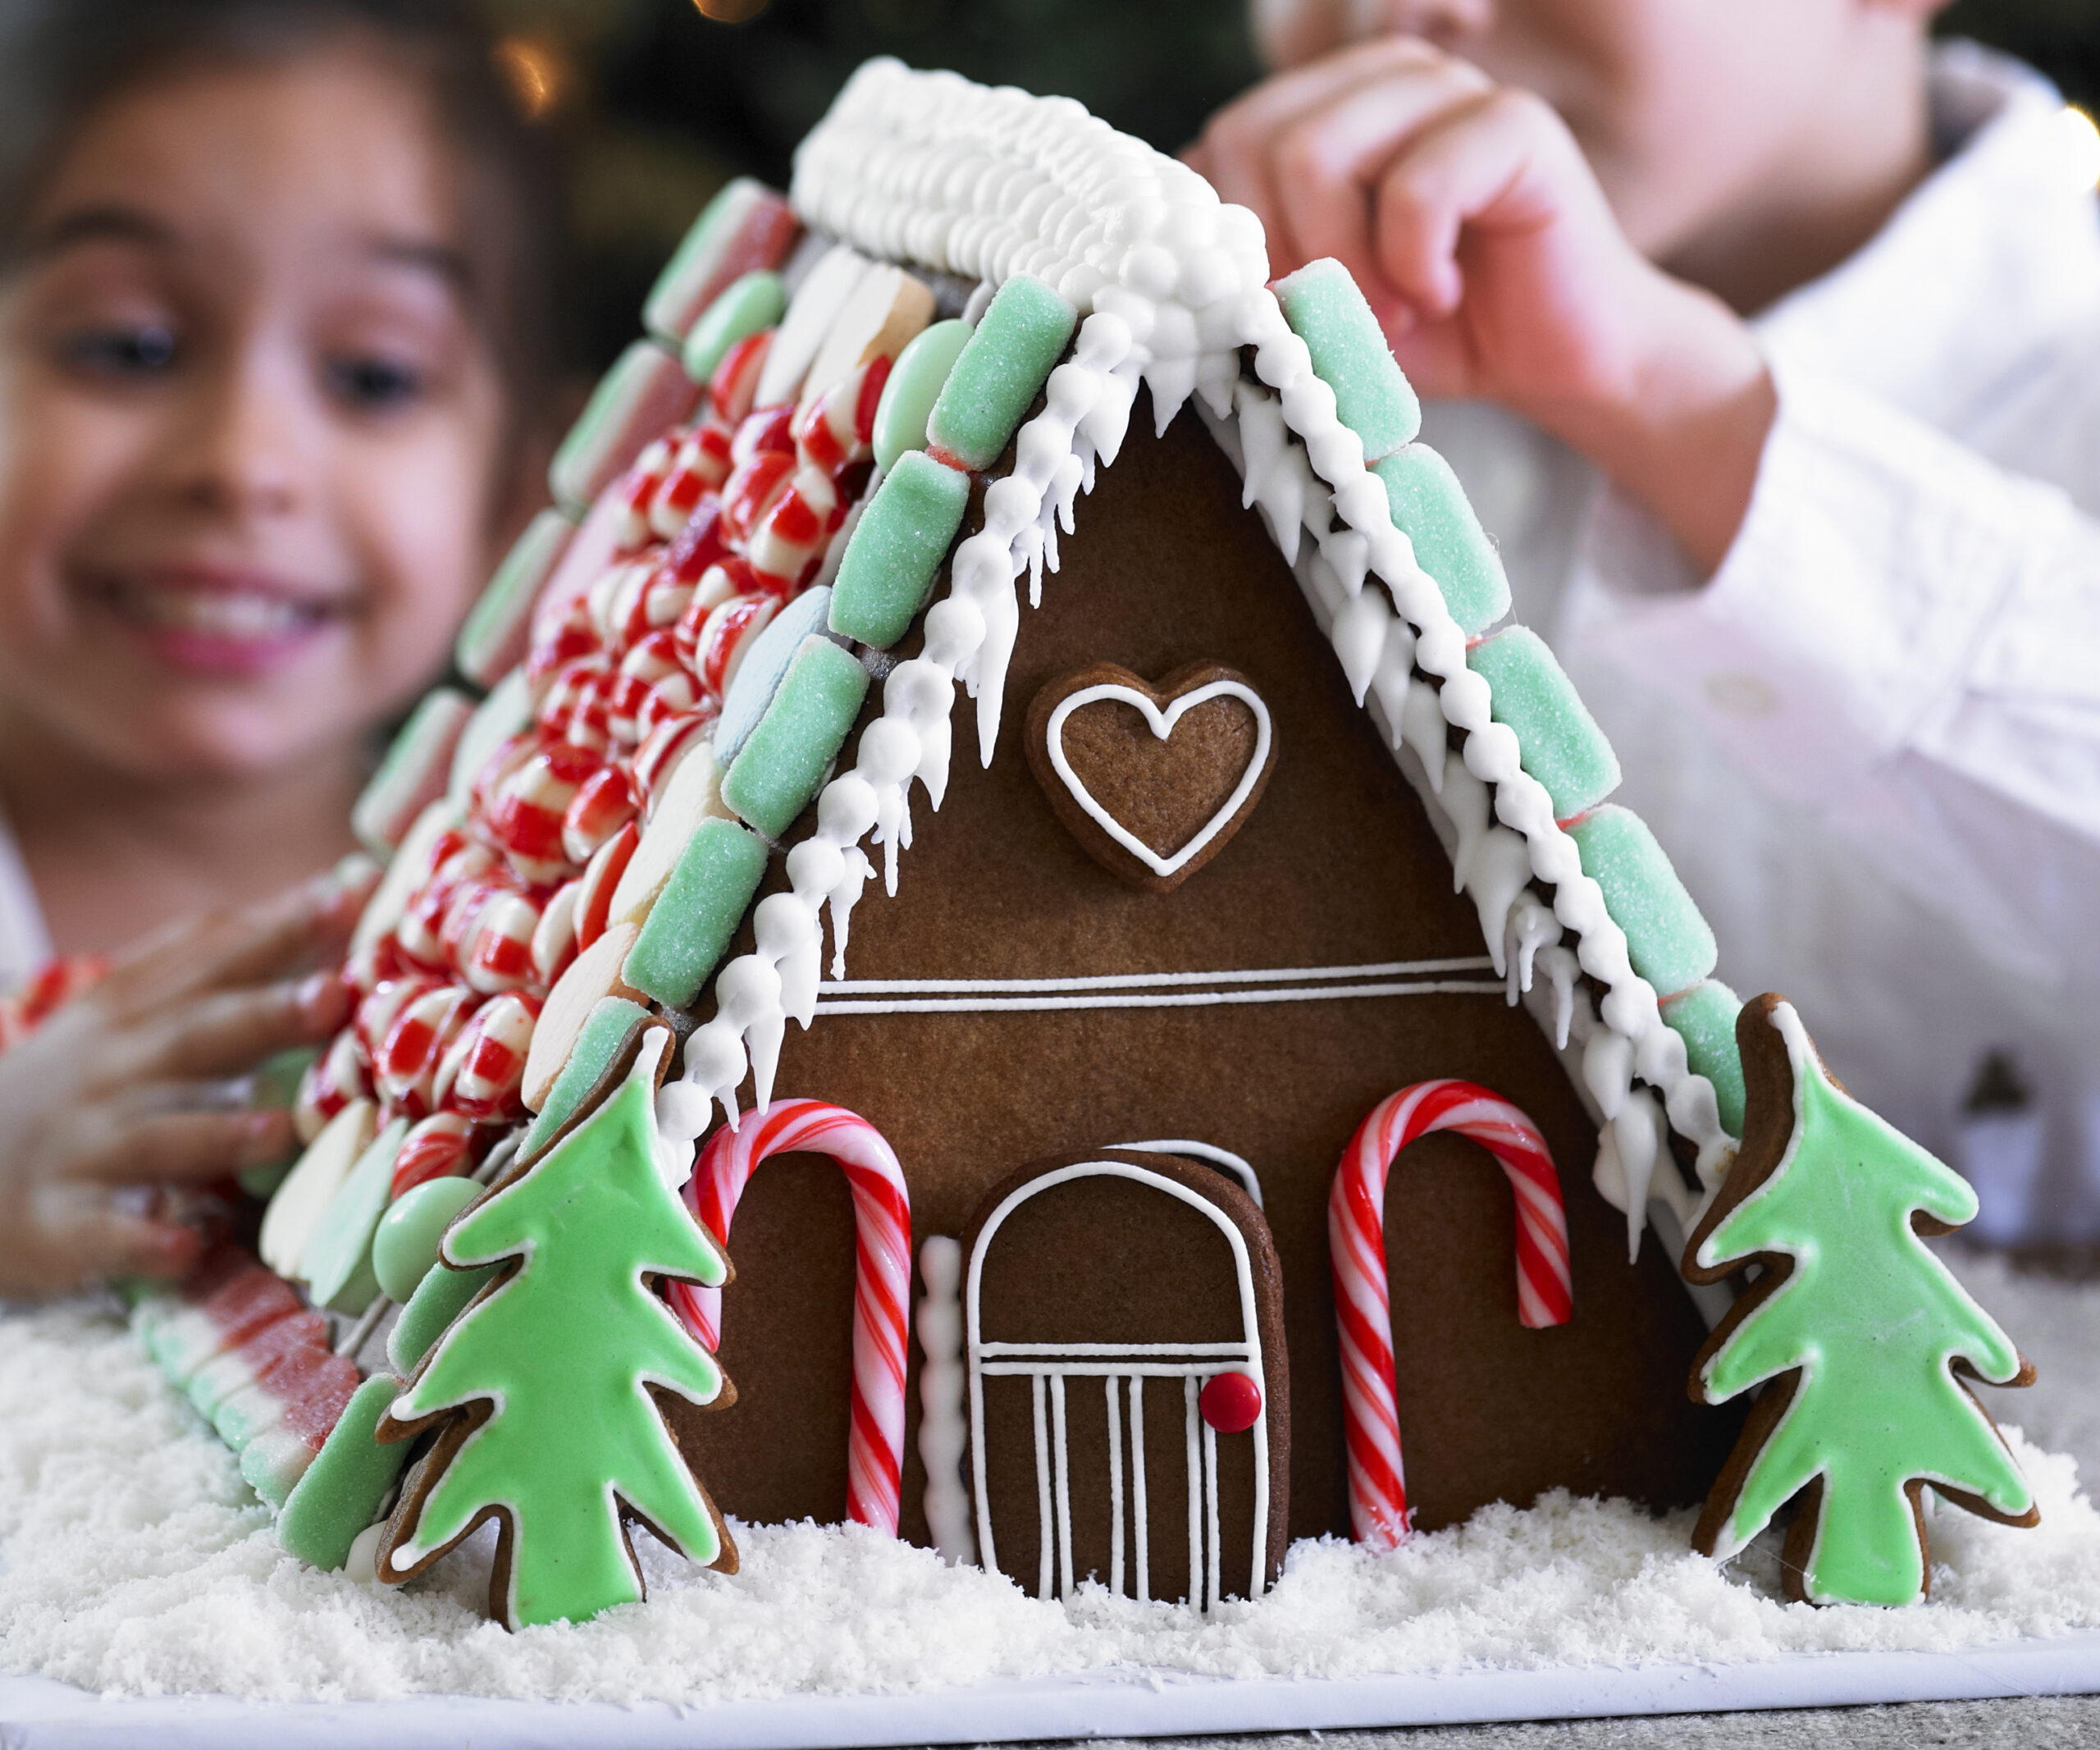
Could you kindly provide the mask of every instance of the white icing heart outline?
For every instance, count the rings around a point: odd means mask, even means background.
[[[1047,723],[1047,750],[1052,765],[1076,803],[1119,844],[1162,879],[1173,875],[1210,843],[1236,814],[1266,768],[1271,738],[1271,720],[1265,703],[1252,688],[1239,680],[1219,679],[1177,697],[1163,713],[1145,693],[1117,683],[1098,683],[1068,695],[1053,710]],[[1105,809],[1071,768],[1062,747],[1061,729],[1071,712],[1103,699],[1129,704],[1143,713],[1157,739],[1166,741],[1182,714],[1194,706],[1217,697],[1238,697],[1251,709],[1258,727],[1255,750],[1235,788],[1208,823],[1171,857],[1162,858]]]

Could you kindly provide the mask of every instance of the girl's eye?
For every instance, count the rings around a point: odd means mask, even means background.
[[[173,331],[164,326],[149,323],[130,327],[116,327],[85,330],[67,336],[62,343],[62,355],[73,366],[99,376],[131,378],[149,377],[166,372],[177,362],[178,345]]]
[[[383,358],[353,356],[329,359],[324,370],[331,391],[349,406],[363,410],[386,410],[398,408],[419,398],[424,388],[423,374],[414,367]]]

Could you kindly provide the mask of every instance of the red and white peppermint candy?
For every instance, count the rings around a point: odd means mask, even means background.
[[[329,1122],[355,1099],[368,1097],[372,1092],[367,1058],[353,1027],[340,1029],[326,1049],[304,1071],[294,1101],[293,1115],[295,1132],[302,1143],[311,1143]]]
[[[532,947],[534,984],[543,989],[550,989],[578,952],[575,933],[575,902],[582,883],[576,879],[564,884],[542,908],[540,923],[534,934]]]
[[[623,510],[615,536],[618,548],[623,552],[641,546],[651,537],[648,510],[671,471],[676,451],[673,437],[659,436],[646,445],[614,489]]]
[[[670,467],[647,508],[650,531],[661,540],[670,541],[680,533],[704,496],[719,487],[719,478],[709,478],[714,462],[705,446],[702,427],[684,433],[677,445]],[[724,433],[723,460],[727,459],[727,432]]]
[[[603,642],[591,615],[587,599],[580,597],[570,602],[565,613],[550,625],[536,630],[527,660],[527,682],[536,694],[542,694],[553,677],[572,661],[597,653]]]
[[[794,588],[821,557],[830,532],[843,519],[844,510],[830,475],[820,468],[805,466],[796,474],[789,488],[773,502],[751,537],[746,554],[754,571],[783,594]]]
[[[519,1090],[541,1004],[537,998],[520,991],[498,997],[482,1005],[463,1030],[447,1063],[451,1072],[441,1100],[447,1108],[481,1122],[515,1119],[524,1113]]]
[[[708,400],[714,416],[733,429],[751,413],[774,331],[767,330],[736,343],[724,354],[708,384]]]
[[[504,780],[492,796],[486,826],[491,839],[511,857],[514,866],[533,883],[558,878],[568,867],[561,840],[567,808],[582,787],[605,763],[595,754],[580,747],[559,744],[541,748]]]
[[[402,1008],[372,1059],[374,1083],[391,1110],[418,1117],[429,1111],[436,1076],[444,1055],[479,999],[464,986],[454,985],[423,993]]]
[[[664,720],[652,729],[636,752],[632,764],[633,783],[644,810],[649,808],[680,760],[710,734],[719,712],[711,704]]]
[[[695,665],[705,692],[718,700],[725,697],[744,646],[768,624],[779,606],[779,597],[769,594],[733,598],[720,605],[708,617],[696,646]]]
[[[472,1121],[456,1112],[439,1112],[419,1121],[408,1132],[395,1159],[389,1199],[398,1199],[416,1186],[441,1177],[458,1176],[471,1171],[474,1126]]]
[[[639,824],[631,820],[601,847],[592,858],[579,884],[574,904],[573,925],[577,952],[587,950],[604,932],[608,920],[612,897],[634,851],[639,835]]]
[[[596,774],[578,789],[564,816],[562,836],[564,852],[572,863],[586,866],[600,847],[638,812],[637,799],[630,775],[616,765],[609,765]]]
[[[1395,1547],[1409,1535],[1398,1420],[1385,1238],[1384,1188],[1394,1158],[1409,1143],[1433,1131],[1449,1130],[1481,1143],[1500,1161],[1516,1195],[1516,1262],[1520,1323],[1532,1329],[1565,1323],[1572,1314],[1572,1280],[1564,1206],[1555,1168],[1543,1137],[1522,1111],[1483,1086],[1441,1079],[1414,1085],[1381,1101],[1359,1126],[1335,1176],[1329,1200],[1329,1238],[1342,1363],[1345,1436],[1352,1524],[1356,1540],[1383,1550]]]
[[[879,357],[854,370],[829,389],[804,412],[796,427],[796,441],[801,461],[834,477],[849,465],[871,457],[874,416],[892,363],[888,357]]]
[[[540,921],[540,908],[523,894],[504,891],[493,895],[479,910],[473,934],[458,969],[468,985],[478,993],[491,994],[524,987],[532,978],[532,944]]]
[[[395,1020],[408,1004],[431,991],[441,987],[439,979],[418,974],[384,981],[358,1006],[352,1017],[351,1030],[367,1064],[376,1061],[379,1046],[391,1030]]]
[[[848,1110],[813,1100],[776,1101],[761,1113],[748,1113],[735,1131],[719,1128],[701,1152],[683,1195],[697,1222],[720,1244],[725,1244],[735,1209],[754,1170],[774,1154],[826,1154],[844,1171],[852,1197],[856,1233],[856,1271],[852,1336],[853,1373],[847,1458],[849,1518],[894,1536],[897,1529],[903,1437],[911,1257],[911,1216],[908,1190],[895,1153],[875,1127]],[[720,1291],[685,1283],[666,1282],[669,1301],[705,1347],[719,1350],[722,1315]]]
[[[692,713],[699,702],[698,684],[689,673],[681,669],[651,686],[634,719],[634,739],[637,743],[647,741],[664,722],[682,718]]]
[[[739,465],[722,489],[723,523],[726,537],[733,543],[746,543],[774,502],[788,491],[798,466],[792,450],[762,450]]]
[[[728,555],[729,551],[722,532],[719,499],[712,497],[702,501],[684,528],[664,551],[662,563],[664,572],[674,583],[688,587],[698,584],[710,568]]]

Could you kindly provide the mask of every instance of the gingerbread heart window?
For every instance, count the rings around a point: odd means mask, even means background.
[[[1247,677],[1220,664],[1204,662],[1185,666],[1155,683],[1114,664],[1096,664],[1048,683],[1034,697],[1028,718],[1027,747],[1032,770],[1060,818],[1089,854],[1118,878],[1149,891],[1171,891],[1221,851],[1258,803],[1275,762],[1276,739],[1271,711]]]

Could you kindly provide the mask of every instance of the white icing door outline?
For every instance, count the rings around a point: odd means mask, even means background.
[[[1209,844],[1237,813],[1265,770],[1272,737],[1269,711],[1258,693],[1242,681],[1222,679],[1208,683],[1176,698],[1163,712],[1146,694],[1118,683],[1101,683],[1080,689],[1061,701],[1050,714],[1046,729],[1048,756],[1057,774],[1075,802],[1116,843],[1162,878],[1174,875]],[[1219,697],[1235,697],[1249,706],[1256,721],[1258,739],[1250,761],[1227,799],[1195,835],[1171,856],[1162,857],[1125,827],[1098,801],[1072,769],[1062,747],[1062,727],[1073,711],[1091,703],[1110,701],[1130,706],[1144,715],[1157,740],[1166,741],[1181,715],[1194,706]]]
[[[1221,1602],[1223,1560],[1218,1500],[1217,1431],[1201,1419],[1197,1400],[1204,1382],[1224,1371],[1243,1370],[1254,1380],[1262,1407],[1252,1429],[1254,1473],[1253,1530],[1247,1597],[1260,1597],[1266,1586],[1270,1492],[1267,1392],[1256,1311],[1253,1272],[1244,1236],[1222,1209],[1173,1179],[1133,1163],[1104,1160],[1069,1164],[1029,1181],[1003,1198],[979,1231],[969,1257],[965,1300],[972,1480],[981,1565],[998,1569],[987,1490],[983,1382],[986,1377],[1027,1377],[1032,1390],[1039,1533],[1039,1597],[1070,1597],[1075,1588],[1071,1549],[1070,1468],[1066,1435],[1067,1382],[1078,1378],[1102,1380],[1110,1427],[1111,1592],[1125,1596],[1127,1516],[1137,1597],[1149,1596],[1149,1542],[1143,1408],[1147,1379],[1180,1379],[1185,1405],[1190,1602],[1208,1611]],[[1056,1344],[986,1341],[980,1330],[980,1285],[984,1254],[1008,1215],[1035,1195],[1077,1179],[1104,1176],[1125,1178],[1170,1195],[1200,1212],[1224,1234],[1234,1259],[1244,1336],[1237,1341],[1195,1343]],[[1122,1387],[1128,1382],[1131,1476],[1127,1513],[1122,1451]]]
[[[1194,1160],[1215,1167],[1236,1179],[1258,1209],[1266,1209],[1259,1179],[1251,1163],[1240,1155],[1216,1145],[1187,1139],[1117,1143],[1111,1146],[1131,1151],[1163,1154]]]

